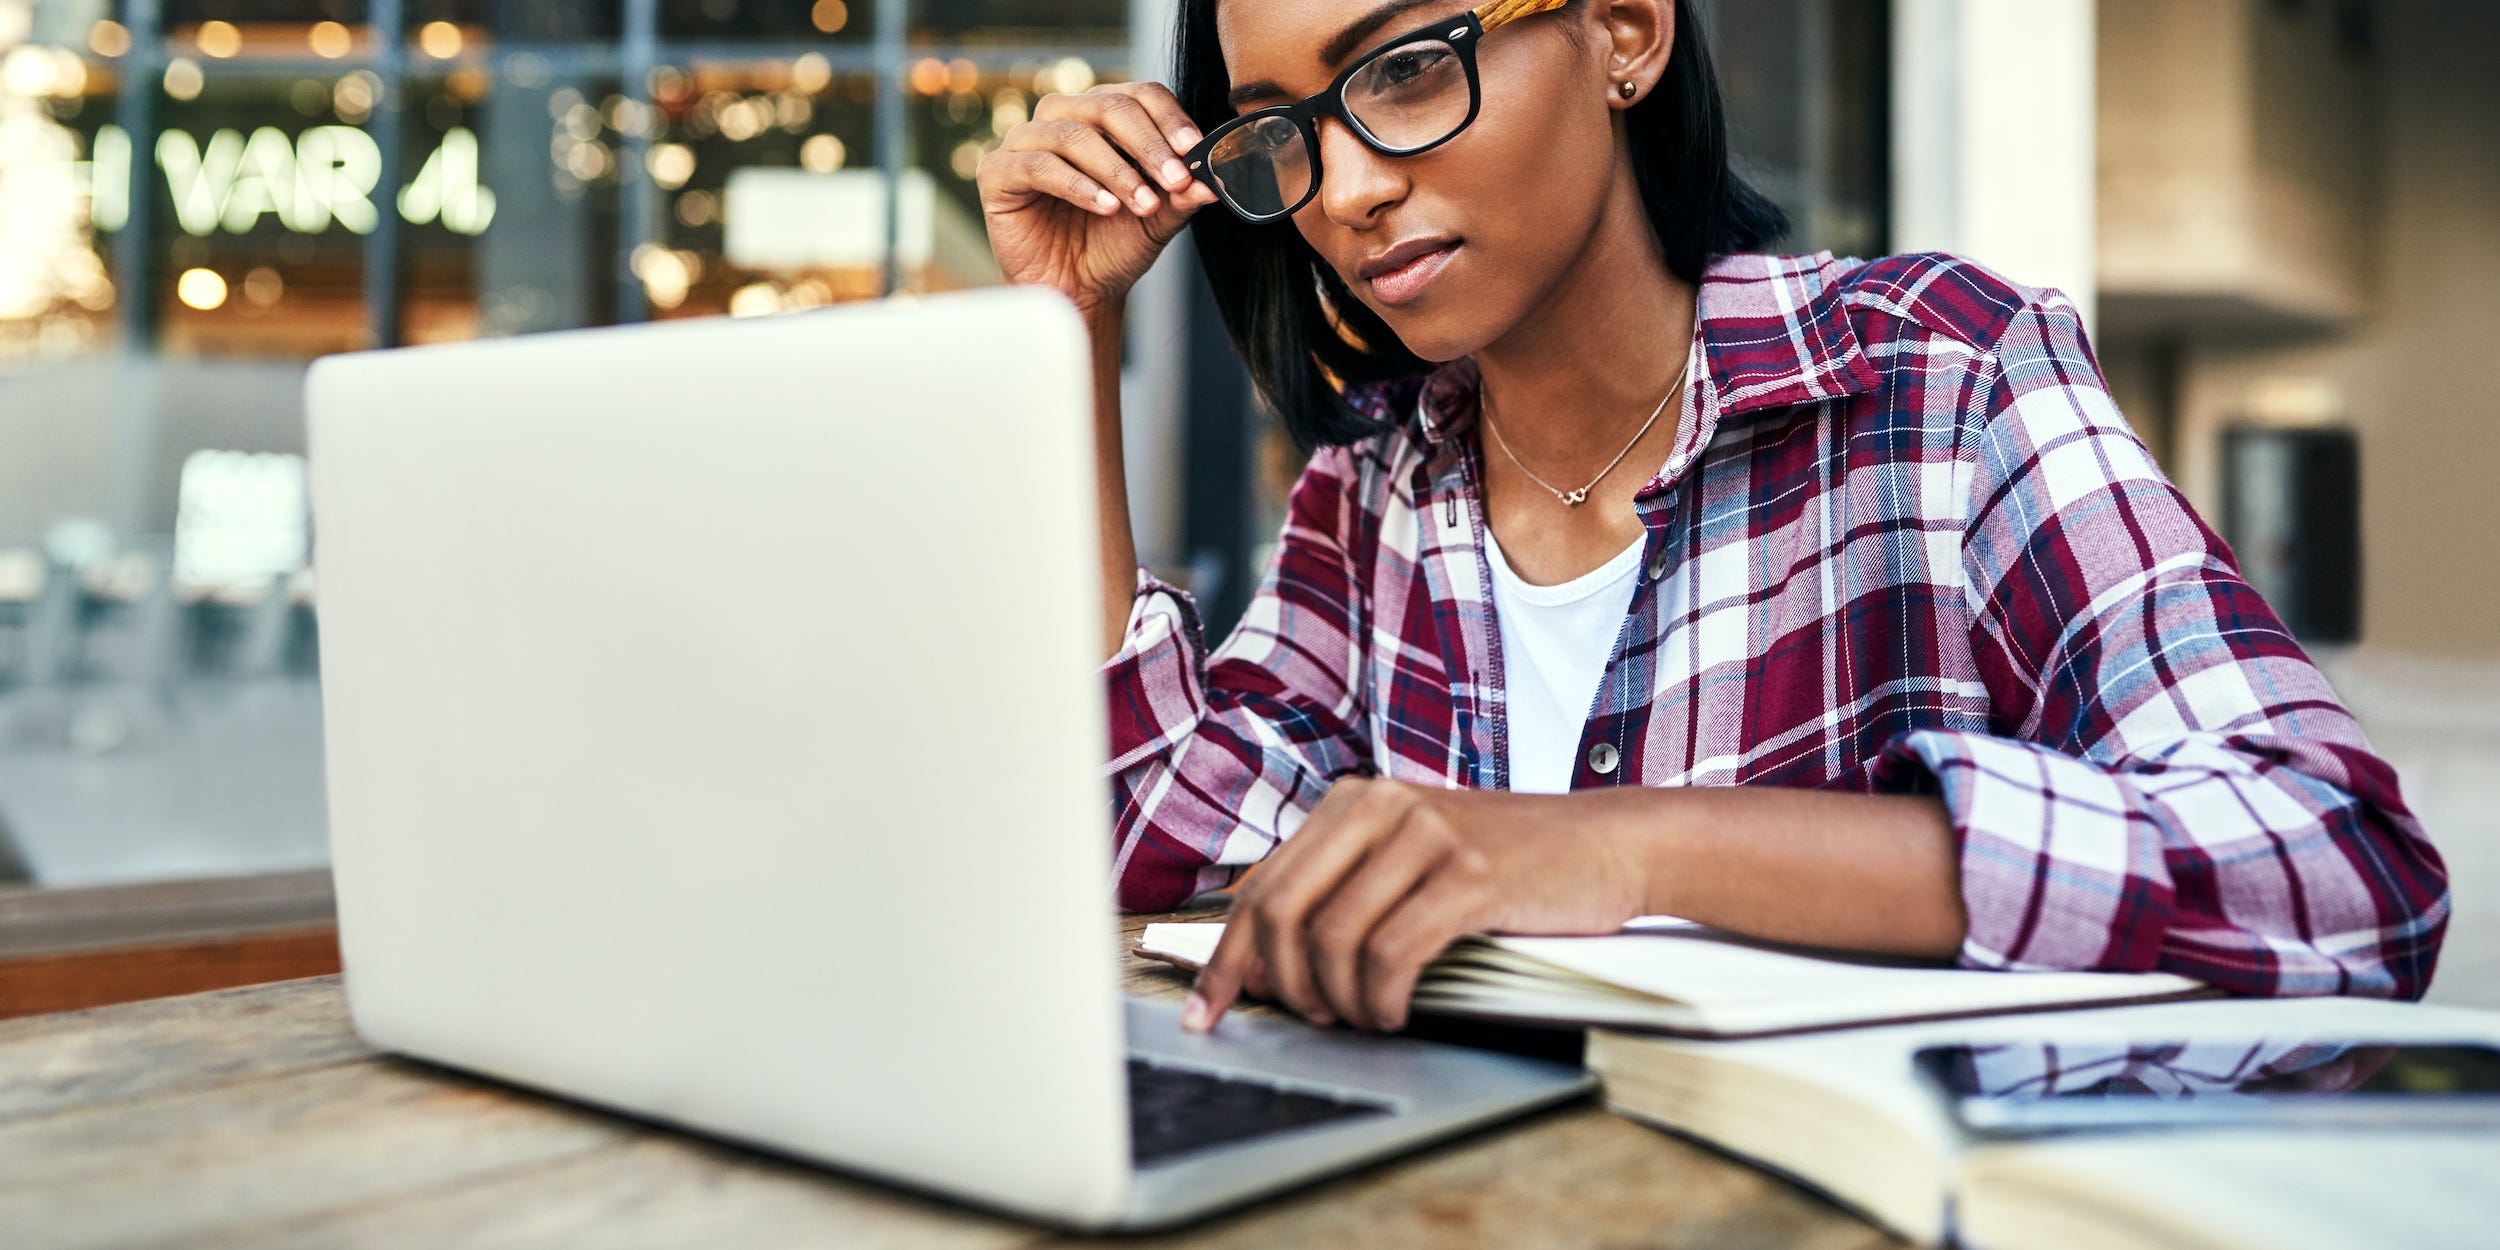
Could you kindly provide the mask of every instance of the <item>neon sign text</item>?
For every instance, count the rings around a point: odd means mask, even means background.
[[[181,129],[161,132],[154,154],[182,231],[196,237],[249,233],[271,217],[292,232],[317,235],[336,225],[358,235],[370,234],[380,222],[374,197],[382,177],[381,151],[371,136],[353,126],[315,126],[293,136],[273,127],[216,130],[205,140]],[[492,223],[496,197],[480,180],[479,140],[466,128],[453,128],[396,196],[395,206],[408,223],[422,225],[438,221],[455,233],[478,236]],[[83,163],[95,227],[115,232],[127,224],[131,142],[121,127],[105,126],[95,136],[91,160]]]

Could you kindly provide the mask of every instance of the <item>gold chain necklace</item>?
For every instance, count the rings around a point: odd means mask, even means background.
[[[1568,507],[1575,507],[1585,502],[1590,491],[1621,462],[1651,429],[1670,401],[1679,393],[1688,377],[1691,360],[1690,355],[1658,406],[1617,456],[1584,486],[1568,491],[1556,487],[1529,469],[1510,448],[1494,423],[1494,409],[1489,389],[1480,387],[1485,426],[1493,433],[1496,443],[1521,471]]]

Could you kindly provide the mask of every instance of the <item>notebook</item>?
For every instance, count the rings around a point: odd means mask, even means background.
[[[1745,1038],[1900,1022],[2158,1001],[2212,993],[2190,978],[2160,973],[1989,972],[1777,946],[1743,939],[1674,917],[1643,917],[1616,934],[1591,937],[1469,936],[1454,945],[1423,972],[1412,999],[1414,1011],[1520,1023],[1605,1028],[1690,1037]],[[1137,953],[1186,968],[1199,969],[1211,958],[1224,926],[1219,923],[1165,923],[1148,925]]]

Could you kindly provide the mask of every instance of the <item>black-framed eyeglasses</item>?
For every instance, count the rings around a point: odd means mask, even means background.
[[[1314,196],[1321,182],[1317,121],[1332,116],[1373,150],[1388,156],[1413,156],[1448,142],[1475,120],[1481,104],[1475,45],[1490,31],[1518,18],[1562,7],[1568,0],[1489,0],[1475,8],[1386,41],[1350,63],[1325,90],[1294,103],[1257,110],[1217,125],[1187,156],[1188,167],[1235,213],[1252,222],[1267,222],[1296,212]]]

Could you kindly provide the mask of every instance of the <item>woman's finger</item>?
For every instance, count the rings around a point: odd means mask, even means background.
[[[1423,969],[1453,942],[1473,928],[1482,903],[1475,887],[1443,876],[1404,898],[1374,930],[1365,947],[1360,967],[1370,1014],[1382,1031],[1395,1031],[1405,1026],[1414,989]]]
[[[1202,141],[1203,135],[1168,86],[1157,82],[1141,82],[1115,85],[1105,89],[1128,95],[1138,101],[1152,117],[1177,153],[1185,160],[1188,153]]]
[[[1364,992],[1361,962],[1365,947],[1385,917],[1404,899],[1424,886],[1433,870],[1447,859],[1451,844],[1421,827],[1408,814],[1380,838],[1315,913],[1307,929],[1308,955],[1322,995],[1336,1014],[1357,1028],[1370,1031],[1380,1028],[1379,1019]]]
[[[1117,215],[1121,206],[1118,197],[1053,153],[1045,151],[1011,151],[1002,149],[984,156],[981,181],[986,211],[1001,212],[1020,208],[1039,195],[1053,196],[1101,216]]]
[[[1257,919],[1256,939],[1278,997],[1305,1018],[1325,1027],[1338,1019],[1313,977],[1309,962],[1307,925],[1311,915],[1394,821],[1404,799],[1393,784],[1364,781],[1334,786],[1299,831],[1262,866],[1246,909]]]
[[[1085,121],[1031,121],[1011,129],[1002,146],[1009,149],[1046,151],[1055,154],[1092,180],[1115,193],[1131,211],[1144,216],[1160,207],[1159,197],[1136,168],[1116,150],[1098,127]]]
[[[1273,1001],[1275,997],[1271,981],[1268,977],[1264,963],[1253,958],[1241,981],[1241,993],[1252,998]]]
[[[1137,96],[1108,88],[1085,97],[1093,101],[1093,119],[1098,127],[1113,139],[1125,156],[1146,172],[1169,193],[1187,188],[1192,180],[1180,155],[1186,148],[1177,149],[1166,130]]]
[[[1199,973],[1184,1007],[1180,1023],[1186,1032],[1209,1033],[1237,998],[1259,958],[1253,918],[1238,913],[1226,922],[1216,950]]]
[[[1283,1002],[1300,1013],[1304,1004],[1288,997],[1262,936],[1263,899],[1274,878],[1292,876],[1294,864],[1313,849],[1328,842],[1345,809],[1355,804],[1367,786],[1359,780],[1333,785],[1293,837],[1271,851],[1256,873],[1240,887],[1215,953],[1200,972],[1183,1015],[1183,1028],[1197,1033],[1211,1030],[1240,994],[1250,971],[1257,971],[1263,996]]]

